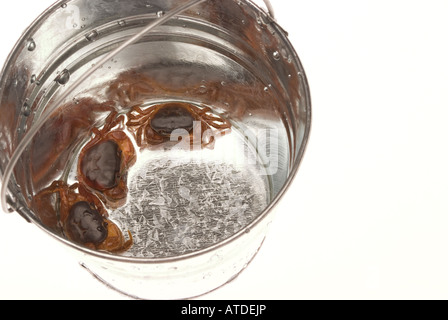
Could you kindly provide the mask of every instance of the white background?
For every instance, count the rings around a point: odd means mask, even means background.
[[[313,105],[313,128],[309,147],[297,178],[278,208],[279,214],[260,253],[244,273],[232,283],[204,298],[213,299],[448,299],[448,151],[448,0],[415,0],[273,0],[279,22],[290,34],[290,38],[303,62],[311,86]],[[16,215],[0,214],[0,299],[127,299],[103,286],[78,266],[73,257],[51,238]],[[0,15],[1,43],[0,58],[1,64],[25,27],[47,7],[53,0],[22,0],[3,3]]]

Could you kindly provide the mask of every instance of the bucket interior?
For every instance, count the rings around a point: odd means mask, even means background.
[[[76,89],[47,121],[23,154],[15,169],[9,188],[17,206],[27,207],[28,217],[62,239],[68,236],[61,213],[67,197],[67,187],[82,183],[80,166],[89,154],[86,149],[96,137],[108,134],[103,129],[108,126],[112,112],[123,121],[112,130],[124,132],[126,138],[114,133],[114,141],[131,141],[135,154],[134,161],[129,160],[119,177],[126,186],[124,196],[113,202],[101,191],[84,188],[102,203],[109,220],[122,232],[122,246],[110,254],[143,259],[178,257],[211,247],[250,227],[282,193],[296,171],[304,150],[309,129],[310,105],[307,84],[302,66],[284,31],[265,13],[250,1],[211,0],[190,9],[157,28],[101,66],[90,79]],[[182,1],[137,1],[76,0],[56,3],[31,26],[18,43],[4,68],[1,79],[0,168],[2,172],[26,132],[40,116],[76,79],[124,41]],[[153,107],[180,105],[180,113],[190,112],[217,136],[202,139],[193,149],[190,142],[139,143],[139,136],[150,137],[154,141],[160,138],[155,120],[158,113],[151,113],[149,126],[145,117]],[[223,133],[210,124],[216,120],[230,124]],[[60,186],[41,196],[55,181]],[[141,127],[129,128],[133,116]],[[171,119],[174,111],[169,111],[167,116],[160,121]],[[132,247],[122,249],[132,239]]]

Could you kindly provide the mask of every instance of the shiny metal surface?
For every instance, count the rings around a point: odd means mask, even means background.
[[[278,148],[283,151],[278,170],[272,175],[273,197],[267,208],[244,229],[225,240],[206,249],[177,257],[163,258],[134,258],[91,251],[70,242],[57,234],[52,235],[73,249],[93,273],[100,275],[103,280],[132,295],[149,298],[173,298],[171,289],[163,295],[163,287],[176,286],[176,298],[193,296],[207,291],[224,283],[240,272],[257,251],[273,218],[272,211],[296,174],[308,140],[311,121],[311,107],[308,86],[303,68],[284,31],[265,13],[246,1],[208,1],[159,27],[140,42],[124,51],[89,79],[82,79],[82,73],[146,25],[183,1],[134,1],[122,2],[74,0],[55,4],[32,25],[17,44],[3,70],[0,82],[0,108],[3,115],[0,119],[0,169],[2,173],[28,130],[54,101],[62,100],[66,103],[80,101],[79,97],[93,88],[114,87],[111,76],[125,86],[134,80],[130,70],[151,70],[150,82],[163,83],[163,90],[154,89],[151,94],[161,94],[166,91],[180,99],[199,99],[215,106],[218,110],[244,127],[280,129],[283,138]],[[49,233],[30,208],[33,195],[40,189],[61,176],[67,161],[76,149],[74,138],[88,134],[88,130],[101,121],[101,117],[87,119],[88,124],[75,135],[57,136],[57,141],[47,139],[57,131],[61,121],[74,118],[69,108],[62,110],[62,118],[50,117],[45,130],[20,158],[9,187],[10,206]],[[200,75],[178,66],[201,66],[206,72]],[[81,78],[79,89],[64,98],[64,92]],[[107,100],[109,92],[97,90],[97,98]],[[206,276],[207,281],[194,288],[189,286]],[[151,278],[152,292],[147,291],[148,274]],[[200,91],[204,80],[210,90]],[[66,146],[58,151],[52,147],[56,144]],[[129,273],[135,274],[134,280],[127,277]],[[120,96],[120,90],[111,93]],[[127,108],[125,100],[120,107]]]

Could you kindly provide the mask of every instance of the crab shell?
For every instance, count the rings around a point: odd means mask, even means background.
[[[88,192],[85,188],[78,184],[70,186],[61,181],[55,181],[52,185],[38,193],[34,198],[34,209],[38,214],[41,219],[43,224],[52,229],[56,229],[60,222],[60,224],[65,235],[69,240],[73,241],[93,250],[99,250],[113,253],[117,253],[126,251],[132,246],[133,242],[132,235],[128,232],[130,239],[126,241],[121,231],[117,225],[108,219],[108,213],[99,199],[92,194]],[[73,236],[73,230],[71,230],[68,222],[70,217],[70,213],[73,206],[81,202],[87,203],[92,211],[96,211],[102,220],[102,224],[107,227],[107,237],[100,243],[82,243],[76,240]],[[55,202],[48,200],[58,198],[59,212],[57,211]],[[60,197],[55,197],[58,193]],[[78,188],[78,192],[74,191]]]
[[[133,107],[128,114],[129,121],[127,122],[127,126],[134,135],[138,146],[143,149],[169,142],[177,143],[179,141],[173,141],[170,133],[177,129],[183,129],[187,134],[191,146],[198,144],[205,148],[213,149],[215,139],[214,134],[210,137],[204,134],[212,133],[213,128],[216,134],[225,135],[231,131],[231,124],[225,119],[209,113],[211,109],[207,107],[201,109],[189,103],[167,103],[156,105],[144,110],[138,106]],[[167,124],[166,130],[161,126],[155,127],[153,121],[157,119],[160,124]],[[183,126],[190,121],[192,123],[187,126]],[[175,121],[179,121],[179,126],[177,126]],[[177,115],[179,120],[175,120]],[[199,132],[199,136],[195,135]],[[160,114],[165,113],[165,115]]]
[[[128,169],[136,163],[136,154],[134,146],[129,137],[122,130],[115,130],[103,135],[98,131],[96,135],[81,151],[78,166],[78,180],[80,184],[86,186],[100,198],[105,204],[109,208],[115,209],[122,206],[126,203],[128,191],[127,182]],[[118,146],[119,168],[118,172],[115,177],[115,182],[112,187],[108,186],[103,186],[96,182],[89,179],[85,174],[83,168],[86,155],[100,145],[107,142],[113,142]]]

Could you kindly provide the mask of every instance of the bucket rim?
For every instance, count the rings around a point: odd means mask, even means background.
[[[285,46],[293,55],[293,61],[301,74],[301,84],[305,90],[305,104],[306,116],[303,140],[287,179],[283,186],[276,196],[262,212],[250,223],[242,229],[228,238],[203,249],[189,253],[175,256],[160,258],[132,257],[110,254],[110,253],[93,250],[77,244],[55,233],[41,223],[37,216],[32,213],[30,209],[20,206],[13,209],[26,220],[34,224],[48,235],[78,252],[96,258],[109,261],[131,264],[167,264],[187,260],[208,254],[238,240],[264,221],[270,215],[289,189],[297,175],[309,142],[311,132],[312,118],[312,110],[311,97],[308,80],[305,71],[295,50],[288,38],[288,34],[284,30],[272,16],[261,8],[251,0],[242,0],[251,5],[253,9],[258,11],[266,15],[271,18],[269,22]],[[43,21],[57,10],[63,5],[69,4],[72,0],[58,0],[52,5],[38,16],[22,34],[9,54],[0,73],[0,97],[3,96],[4,85],[1,84],[6,80],[4,76],[11,66],[11,62],[16,55],[21,51],[22,44],[29,40],[34,31],[40,24]]]

